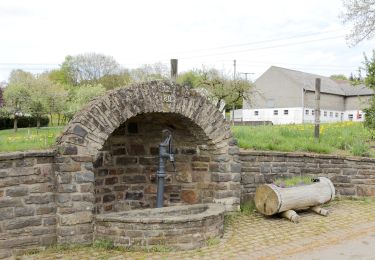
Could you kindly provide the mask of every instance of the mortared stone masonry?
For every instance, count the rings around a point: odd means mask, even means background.
[[[96,216],[104,213],[155,207],[156,197],[156,173],[158,162],[158,144],[162,141],[161,131],[166,128],[172,130],[174,152],[176,157],[175,168],[168,161],[164,202],[166,206],[205,203],[220,203],[225,205],[227,211],[238,210],[240,201],[252,199],[257,185],[272,182],[275,178],[299,175],[324,176],[331,179],[339,195],[360,196],[375,196],[375,159],[305,154],[250,151],[239,151],[228,124],[214,105],[198,93],[170,82],[148,82],[110,91],[103,96],[93,100],[75,115],[60,137],[55,151],[20,152],[0,154],[0,258],[5,258],[29,248],[42,248],[57,243],[92,243]]]

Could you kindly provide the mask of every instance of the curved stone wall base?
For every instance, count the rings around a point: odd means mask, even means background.
[[[103,239],[113,241],[116,246],[136,248],[148,248],[161,245],[176,250],[186,250],[195,249],[207,245],[207,240],[218,237],[222,237],[224,229],[224,217],[225,207],[219,204],[197,204],[189,206],[174,206],[170,207],[128,211],[122,212],[103,214],[96,216],[95,231],[94,235],[96,239]]]

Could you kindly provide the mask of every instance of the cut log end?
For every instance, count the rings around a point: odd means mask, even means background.
[[[273,187],[270,185],[266,184],[258,187],[254,199],[257,210],[261,213],[265,215],[272,215],[279,212],[278,211],[278,210],[280,206],[280,199],[276,191],[277,187]]]

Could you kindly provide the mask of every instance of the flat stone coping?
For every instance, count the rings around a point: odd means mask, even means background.
[[[19,159],[31,157],[51,157],[55,156],[55,151],[53,150],[33,150],[29,151],[25,151],[7,152],[1,152],[0,155],[0,161],[3,160],[15,159]]]
[[[269,151],[264,151],[240,149],[239,155],[242,156],[250,155],[255,156],[275,156],[296,157],[305,157],[312,158],[333,159],[338,159],[354,161],[365,162],[371,162],[375,163],[375,158],[364,157],[346,156],[337,155],[329,154],[307,153],[299,152],[291,152]]]
[[[211,203],[205,204],[186,205],[157,208],[125,211],[112,213],[102,214],[96,216],[96,220],[100,221],[109,222],[137,223],[177,223],[191,221],[200,221],[207,218],[224,214],[225,210],[224,205]]]

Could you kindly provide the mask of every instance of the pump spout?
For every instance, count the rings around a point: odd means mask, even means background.
[[[166,161],[168,158],[172,163],[175,169],[174,160],[174,156],[172,146],[172,134],[170,130],[166,129],[162,131],[163,137],[165,138],[159,145],[159,168],[157,172],[157,200],[156,204],[157,208],[159,208],[163,207],[164,201],[164,190],[166,173],[165,169]]]

